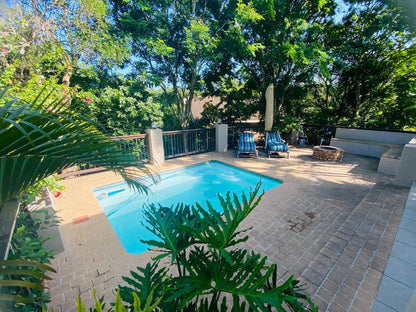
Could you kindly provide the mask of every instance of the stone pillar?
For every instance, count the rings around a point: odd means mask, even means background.
[[[227,152],[228,146],[228,125],[226,124],[217,124],[216,126],[215,124],[216,142],[216,152]]]
[[[163,164],[165,161],[164,151],[163,140],[162,130],[157,128],[155,129],[147,129],[146,131],[148,139],[148,145],[150,161],[153,164]]]

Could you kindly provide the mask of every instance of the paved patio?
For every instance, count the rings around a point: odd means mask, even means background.
[[[202,154],[168,161],[156,170],[164,171],[210,160],[217,160],[283,180],[283,184],[267,192],[259,205],[248,218],[245,225],[253,226],[246,246],[267,256],[270,263],[277,263],[282,279],[293,274],[304,283],[307,292],[322,311],[371,311],[372,306],[388,259],[407,198],[410,189],[393,186],[393,177],[377,173],[378,159],[345,154],[341,163],[325,162],[313,159],[311,148],[291,148],[291,158],[235,158],[233,152]],[[119,177],[109,171],[62,181],[66,188],[60,197],[53,199],[55,207],[63,221],[60,226],[66,251],[58,254],[52,264],[58,272],[48,284],[52,298],[50,306],[55,311],[76,311],[76,299],[79,294],[87,307],[93,307],[92,288],[96,289],[98,298],[104,295],[109,300],[114,299],[114,290],[122,281],[121,277],[129,275],[129,271],[147,263],[152,257],[152,251],[139,255],[127,254],[91,191],[95,187],[119,181]]]

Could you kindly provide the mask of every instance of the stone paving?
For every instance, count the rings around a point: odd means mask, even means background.
[[[282,280],[292,275],[301,280],[307,292],[322,311],[370,311],[389,255],[409,189],[392,186],[393,178],[376,172],[379,159],[344,154],[342,162],[325,162],[313,159],[311,148],[297,148],[291,147],[291,158],[235,158],[234,153],[210,153],[170,160],[154,170],[164,171],[210,160],[217,160],[283,180],[283,184],[265,193],[260,204],[245,221],[244,226],[252,226],[246,247],[267,256],[269,263],[276,263]],[[58,255],[52,264],[58,272],[48,284],[52,301],[49,306],[56,311],[76,311],[76,299],[79,294],[87,307],[93,307],[92,288],[96,289],[98,297],[104,296],[111,301],[115,296],[114,290],[130,270],[147,263],[154,254],[148,251],[140,255],[127,254],[91,192],[95,187],[119,181],[119,177],[109,171],[63,181],[66,188],[60,197],[53,199],[58,214],[63,220],[60,227],[66,250]]]
[[[399,226],[387,264],[384,270],[383,276],[378,290],[377,295],[372,307],[372,312],[412,312],[416,311],[416,182],[413,182],[411,187],[409,193]]]
[[[396,189],[390,185],[382,183],[377,183],[326,243],[319,253],[301,275],[304,280],[312,286],[310,291],[313,300],[322,310],[335,311],[369,311],[374,300],[395,236],[403,207],[403,189]]]

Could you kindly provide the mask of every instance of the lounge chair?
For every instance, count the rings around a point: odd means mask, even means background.
[[[249,132],[242,132],[240,134],[236,156],[238,159],[240,154],[255,154],[256,158],[258,158],[258,152],[256,148],[256,145],[254,141],[254,137],[253,133]]]
[[[266,132],[266,141],[265,148],[267,152],[268,157],[269,159],[271,154],[275,154],[279,155],[279,152],[285,152],[287,153],[287,157],[290,158],[290,156],[289,147],[284,143],[280,137],[279,133],[276,133]]]

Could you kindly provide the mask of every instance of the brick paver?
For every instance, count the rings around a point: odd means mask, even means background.
[[[268,257],[269,263],[277,263],[280,276],[283,280],[293,274],[304,283],[307,291],[322,311],[369,311],[379,284],[392,244],[408,190],[392,186],[392,177],[376,173],[378,159],[355,156],[346,154],[341,162],[336,163],[319,161],[312,158],[312,150],[307,148],[292,148],[291,158],[269,159],[262,157],[258,159],[236,159],[233,153],[208,153],[169,161],[158,169],[163,171],[214,159],[283,180],[283,184],[267,192],[259,205],[245,221],[243,227],[253,226],[245,246]],[[58,272],[48,284],[52,295],[50,307],[58,311],[76,311],[75,300],[79,294],[87,307],[93,307],[92,288],[96,289],[98,298],[104,295],[113,301],[115,287],[123,281],[120,277],[129,275],[129,271],[146,264],[153,254],[149,251],[140,255],[128,254],[124,249],[107,219],[92,194],[91,189],[121,179],[108,172],[63,181],[66,189],[59,198],[53,199],[59,215],[64,221],[60,224],[66,250],[58,255],[52,264]],[[88,216],[84,222],[73,224],[72,219]]]
[[[383,183],[377,183],[365,197],[319,252],[318,256],[311,262],[301,276],[304,281],[318,286],[316,290],[310,294],[322,310],[339,311],[339,307],[346,311],[370,311],[373,302],[392,246],[406,198],[409,189],[399,188]]]

